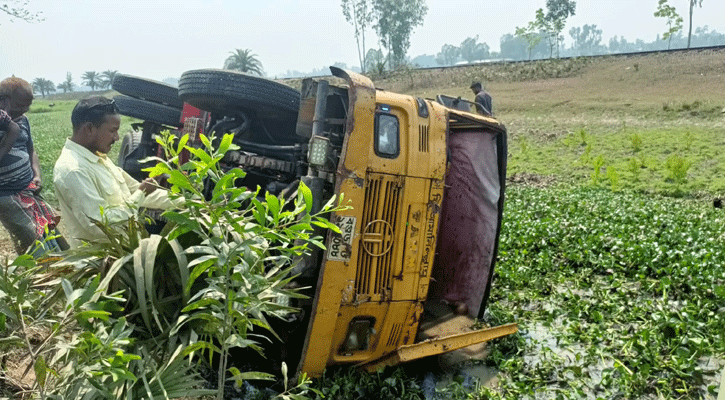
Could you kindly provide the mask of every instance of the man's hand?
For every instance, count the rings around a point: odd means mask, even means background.
[[[142,191],[147,195],[155,191],[159,186],[155,179],[153,178],[145,178],[140,184],[138,188],[138,190]]]

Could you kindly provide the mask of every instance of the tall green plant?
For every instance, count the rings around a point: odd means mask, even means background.
[[[630,136],[630,138],[633,150],[636,153],[641,151],[643,142],[642,138],[639,134],[635,133]]]
[[[666,161],[665,166],[668,172],[667,179],[670,180],[679,185],[684,184],[687,180],[687,173],[692,164],[690,161],[679,155],[673,154],[668,157]]]
[[[229,364],[228,355],[232,348],[248,348],[261,351],[259,339],[272,333],[268,319],[284,316],[291,312],[288,298],[301,296],[285,287],[293,278],[288,276],[294,259],[305,254],[310,245],[325,248],[320,239],[311,235],[313,225],[339,232],[337,227],[321,215],[342,209],[334,207],[335,197],[331,198],[319,213],[312,213],[312,193],[303,183],[289,196],[277,196],[235,187],[235,181],[245,175],[241,169],[223,170],[220,163],[226,151],[234,148],[231,135],[224,135],[214,147],[211,139],[201,136],[203,148],[187,146],[188,136],[178,140],[169,134],[159,139],[167,157],[150,170],[151,175],[169,174],[170,195],[179,209],[165,213],[168,223],[160,235],[149,235],[143,227],[145,218],[140,210],[132,219],[116,224],[94,221],[107,237],[102,241],[87,243],[42,274],[6,273],[0,287],[13,295],[0,296],[1,313],[22,322],[17,304],[26,305],[25,289],[33,282],[37,300],[26,306],[27,310],[44,310],[40,323],[53,327],[42,351],[27,344],[40,382],[38,387],[56,398],[170,398],[207,393],[197,389],[201,383],[193,364],[188,364],[188,357],[202,353],[219,356],[217,397],[222,399],[226,383],[231,380],[239,383],[247,379],[272,379],[270,374],[242,371]],[[310,391],[309,381],[302,377],[296,386],[284,392],[283,397],[294,398]],[[182,151],[191,152],[191,160],[181,166],[179,159]],[[64,311],[51,320],[46,316],[61,307]]]
[[[72,282],[62,277],[47,281],[50,274],[42,272],[33,259],[26,255],[17,258],[10,264],[0,268],[0,326],[3,338],[3,356],[10,352],[26,354],[35,373],[33,388],[41,399],[163,399],[210,394],[208,390],[200,390],[201,380],[182,359],[180,346],[175,353],[161,358],[136,345],[133,335],[133,325],[127,323],[126,318],[118,315],[124,300],[119,293],[107,294],[110,280],[99,275],[81,282]],[[61,296],[48,296],[48,286],[60,287]]]
[[[259,329],[273,333],[267,317],[282,318],[292,311],[285,299],[302,296],[286,288],[292,279],[289,274],[293,260],[305,254],[311,245],[324,249],[321,239],[310,234],[314,225],[340,232],[335,225],[324,219],[322,215],[336,210],[334,195],[318,213],[312,213],[312,192],[301,182],[297,190],[288,198],[267,193],[262,196],[260,189],[253,191],[235,186],[235,181],[244,177],[246,173],[237,168],[224,172],[219,163],[227,150],[233,149],[232,135],[224,135],[216,148],[210,139],[202,135],[203,149],[186,146],[187,136],[176,145],[171,135],[160,141],[168,154],[150,172],[151,176],[168,174],[172,192],[184,201],[180,209],[163,214],[170,222],[166,230],[168,241],[186,241],[184,254],[189,260],[189,276],[183,287],[182,297],[189,299],[172,331],[172,335],[190,327],[200,338],[186,348],[185,355],[199,351],[219,355],[217,398],[221,400],[228,374],[238,383],[248,379],[272,379],[271,375],[254,372],[242,372],[229,366],[228,354],[233,348],[249,348],[262,352],[259,342],[252,338],[252,330]],[[190,162],[179,165],[179,155],[184,149],[194,155]],[[211,181],[211,195],[205,197],[204,188],[207,181]]]
[[[601,178],[601,171],[604,165],[605,160],[603,155],[599,155],[592,161],[592,165],[593,169],[591,176],[591,180],[593,185],[597,185]]]

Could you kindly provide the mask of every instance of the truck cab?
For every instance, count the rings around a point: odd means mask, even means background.
[[[444,101],[418,98],[377,89],[367,77],[332,67],[333,75],[345,79],[346,91],[323,80],[306,80],[303,85],[297,133],[309,138],[310,165],[305,179],[310,187],[322,187],[329,183],[333,194],[344,193],[352,208],[333,216],[343,235],[328,232],[327,249],[313,265],[319,270],[300,366],[308,375],[319,376],[326,366],[337,364],[360,364],[370,369],[436,353],[498,334],[507,334],[516,330],[514,325],[496,331],[458,332],[444,338],[424,339],[420,328],[433,318],[446,319],[434,315],[436,306],[447,305],[450,311],[473,318],[482,316],[489,291],[499,234],[505,182],[506,130],[497,120],[471,112],[471,104],[458,100],[461,110],[444,105]],[[330,163],[314,162],[315,150],[322,149]]]

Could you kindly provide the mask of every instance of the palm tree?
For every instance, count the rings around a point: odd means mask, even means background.
[[[227,58],[224,64],[224,69],[235,70],[252,74],[263,75],[263,68],[261,63],[257,58],[256,54],[252,53],[251,49],[235,49],[235,51],[229,53],[232,55]]]
[[[37,78],[31,83],[35,91],[39,91],[44,99],[45,95],[55,91],[55,86],[53,82],[44,78]]]
[[[94,71],[86,71],[82,77],[83,80],[82,83],[90,87],[92,91],[98,86],[100,86],[99,82],[100,76]]]
[[[101,82],[100,86],[103,88],[110,88],[114,78],[118,71],[116,70],[107,70],[101,73]]]

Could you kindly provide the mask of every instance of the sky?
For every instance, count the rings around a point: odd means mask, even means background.
[[[60,83],[70,71],[77,86],[84,72],[112,70],[156,80],[179,77],[184,71],[202,68],[220,68],[233,49],[250,49],[258,56],[268,77],[284,74],[287,70],[310,71],[341,62],[353,67],[359,65],[353,27],[344,20],[339,0],[130,0],[29,0],[28,10],[42,12],[43,22],[10,21],[7,15],[0,13],[0,79],[14,74],[29,81],[41,77]],[[500,37],[533,20],[537,9],[545,7],[546,0],[427,0],[428,11],[422,25],[414,29],[408,54],[411,58],[424,54],[437,54],[444,44],[459,45],[465,38],[477,36],[495,52],[499,49]],[[666,31],[666,20],[653,16],[659,0],[576,0],[576,14],[569,18],[563,33],[569,45],[569,28],[595,24],[602,32],[604,45],[613,36],[651,41]],[[693,27],[707,26],[711,29],[725,34],[725,2],[721,0],[702,0],[702,8],[696,8],[693,17]],[[684,19],[683,34],[688,33],[688,0],[668,0]],[[379,47],[372,28],[366,35],[366,48]]]

